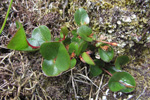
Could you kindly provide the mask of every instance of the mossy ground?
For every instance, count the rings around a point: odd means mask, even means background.
[[[150,1],[146,0],[82,0],[27,0],[14,0],[10,14],[7,23],[3,32],[0,36],[0,72],[0,94],[1,100],[49,100],[75,100],[73,99],[86,100],[92,98],[96,99],[96,97],[101,98],[105,98],[106,95],[107,100],[121,100],[125,99],[136,100],[136,99],[143,100],[150,100],[150,54],[149,56],[150,50],[149,49],[150,41],[148,37],[150,28]],[[28,37],[29,37],[32,30],[36,27],[40,25],[47,25],[50,29],[52,33],[54,38],[59,36],[60,27],[65,24],[71,30],[76,28],[73,15],[74,15],[76,9],[80,8],[81,7],[87,10],[91,21],[89,26],[92,28],[94,34],[97,34],[97,37],[102,36],[106,37],[106,41],[112,42],[111,41],[119,43],[119,46],[114,48],[116,52],[116,56],[121,55],[128,55],[132,61],[122,68],[127,71],[133,75],[135,79],[137,84],[136,88],[134,92],[128,94],[120,93],[121,92],[114,93],[109,90],[107,84],[109,79],[109,75],[101,75],[97,77],[92,78],[89,74],[89,66],[80,62],[77,64],[73,70],[70,70],[57,77],[47,77],[43,75],[41,68],[41,64],[42,58],[39,52],[23,52],[8,50],[6,46],[15,32],[16,30],[14,24],[15,20],[20,20],[24,26]],[[9,4],[8,0],[0,0],[0,28],[2,24]]]

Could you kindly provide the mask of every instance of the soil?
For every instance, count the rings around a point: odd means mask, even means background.
[[[150,34],[150,1],[146,0],[81,0],[18,0],[14,0],[12,6],[6,25],[0,37],[0,93],[0,100],[150,100]],[[112,41],[116,42],[120,44],[120,46],[114,48],[116,52],[115,58],[119,55],[128,55],[131,60],[127,65],[123,66],[123,69],[131,74],[135,78],[136,82],[136,89],[132,92],[127,94],[120,92],[111,92],[108,87],[108,83],[110,76],[103,73],[102,75],[95,77],[91,77],[89,74],[89,66],[79,61],[78,62],[74,69],[66,71],[59,76],[55,77],[48,77],[44,75],[41,69],[41,65],[42,57],[38,51],[34,52],[28,52],[16,51],[7,49],[7,45],[10,40],[16,31],[15,25],[15,21],[18,20],[23,24],[25,30],[28,38],[29,36],[30,38],[32,30],[36,27],[40,25],[44,25],[48,26],[51,31],[53,38],[59,37],[60,27],[65,25],[71,30],[76,28],[74,21],[74,14],[76,9],[81,8],[79,7],[83,7],[88,13],[90,18],[90,22],[89,26],[92,28],[93,32],[98,38],[101,34],[106,37],[106,41]],[[0,27],[1,27],[5,17],[9,4],[9,0],[0,0]]]

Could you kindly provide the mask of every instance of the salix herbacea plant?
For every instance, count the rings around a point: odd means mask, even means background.
[[[33,51],[40,50],[40,52],[43,58],[42,64],[42,68],[43,72],[46,76],[57,76],[61,74],[63,72],[74,67],[76,64],[77,60],[75,59],[80,58],[81,61],[90,65],[90,72],[93,77],[102,74],[103,71],[110,75],[111,77],[108,83],[110,90],[115,92],[119,91],[127,93],[132,92],[135,88],[136,84],[134,79],[128,72],[122,71],[121,66],[126,64],[129,60],[128,56],[121,56],[117,57],[113,65],[109,62],[113,59],[114,55],[114,51],[112,47],[110,46],[117,46],[117,43],[113,43],[107,42],[103,40],[96,40],[95,35],[96,34],[93,34],[91,29],[88,25],[90,21],[90,20],[87,13],[83,8],[80,8],[75,12],[74,19],[78,28],[74,30],[69,31],[67,27],[63,26],[60,33],[61,38],[58,38],[53,41],[51,39],[51,33],[48,27],[42,25],[36,28],[32,31],[32,35],[31,38],[26,38],[25,30],[21,24],[22,23],[16,22],[17,29],[18,29],[14,36],[11,40],[7,46],[10,49],[22,51]],[[93,53],[99,53],[101,59],[96,59],[96,57],[93,57],[89,56]],[[72,34],[72,37],[67,36],[69,32],[70,33]]]

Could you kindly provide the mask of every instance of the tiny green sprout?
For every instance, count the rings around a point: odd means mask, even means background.
[[[9,9],[8,7],[7,13],[5,17],[5,19],[2,26],[0,30],[0,34],[1,34],[4,28],[9,14],[11,7],[11,6],[13,2],[13,0],[10,0]]]
[[[62,26],[61,29],[60,34],[60,38],[54,39],[50,39],[52,38],[51,33],[48,27],[43,25],[40,26],[34,29],[32,32],[31,38],[27,38],[26,35],[25,31],[21,23],[17,22],[16,21],[17,29],[18,29],[14,36],[8,44],[7,46],[9,49],[23,51],[33,51],[40,50],[40,52],[43,58],[42,63],[42,67],[43,73],[47,76],[57,76],[66,71],[75,67],[78,58],[84,63],[86,63],[90,65],[90,74],[94,77],[99,75],[103,73],[103,71],[110,75],[111,77],[109,81],[108,85],[111,91],[115,91],[113,92],[119,91],[127,93],[132,92],[135,88],[136,84],[134,79],[130,74],[126,72],[121,70],[121,67],[129,62],[129,60],[128,56],[121,56],[117,57],[115,62],[113,66],[112,67],[112,62],[114,55],[114,50],[112,46],[117,46],[117,43],[113,42],[113,43],[102,40],[95,40],[95,35],[92,31],[92,29],[88,26],[89,22],[89,18],[87,13],[83,8],[79,8],[75,13],[74,17],[77,27],[77,29],[72,30],[68,30],[67,26]],[[96,54],[94,53],[98,53],[100,55],[100,59],[98,59],[91,55]],[[69,37],[68,34],[72,34],[72,37]],[[55,41],[50,41],[52,40],[57,40]]]

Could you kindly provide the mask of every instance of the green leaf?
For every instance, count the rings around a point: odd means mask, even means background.
[[[25,31],[22,25],[21,26],[21,22],[20,24],[19,21],[17,25],[18,29],[14,36],[8,44],[7,47],[8,49],[19,50],[23,50],[27,48],[28,48],[28,43],[27,43]]]
[[[95,77],[96,76],[100,75],[102,73],[102,69],[99,67],[104,67],[105,65],[105,63],[101,60],[96,59],[96,60],[93,61],[97,64],[95,65],[91,65],[90,68],[90,73],[93,74],[91,75]]]
[[[16,24],[18,31],[17,31],[12,39],[7,46],[9,49],[17,50],[28,51],[34,51],[39,50],[34,48],[36,48],[46,41],[50,41],[51,39],[51,35],[49,29],[45,26],[41,25],[43,26],[39,26],[39,27],[34,29],[32,33],[32,37],[28,39],[26,37],[25,31],[22,25],[20,24],[22,23],[16,22]],[[35,49],[32,49],[33,48]]]
[[[90,22],[87,12],[82,8],[78,8],[80,9],[76,10],[74,17],[75,21],[78,25],[82,25],[89,24],[89,20]]]
[[[78,38],[79,37],[74,36],[71,41],[74,42],[78,43],[82,40]]]
[[[104,50],[100,48],[98,49],[101,59],[106,62],[110,62],[113,58],[114,54],[114,51],[112,47],[106,44],[102,45],[105,46],[105,45],[109,46],[109,50],[104,51]]]
[[[63,38],[64,36],[64,35],[61,31],[60,33],[60,38]]]
[[[38,27],[33,30],[31,38],[33,39],[31,40],[35,39],[33,40],[35,41],[29,41],[30,44],[34,46],[36,46],[37,46],[37,44],[35,45],[34,45],[36,41],[36,43],[38,43],[38,47],[39,46],[45,42],[51,41],[51,33],[48,27],[43,25],[42,25]]]
[[[40,50],[40,51],[42,55],[45,59],[43,62],[42,67],[42,69],[45,74],[45,75],[50,76],[57,76],[64,71],[68,70],[70,67],[70,57],[66,49],[62,43],[56,42],[47,42],[49,43],[45,43],[41,45]]]
[[[69,45],[69,50],[68,51],[70,54],[74,52],[76,53],[78,51],[79,45],[77,43],[73,42]]]
[[[16,28],[19,29],[19,28],[21,25],[22,24],[18,21],[16,21]]]
[[[105,67],[105,65],[104,61],[97,59],[95,59],[94,62],[95,62],[97,66],[101,67]]]
[[[40,48],[40,52],[44,58],[48,60],[56,58],[56,56],[57,56],[60,45],[60,43],[58,42],[46,42],[48,43],[43,43]]]
[[[120,70],[121,69],[120,66],[124,65],[129,62],[129,57],[127,56],[121,56],[117,57],[117,58],[115,62],[115,67]]]
[[[95,63],[91,57],[90,56],[90,55],[85,52],[82,54],[83,61],[84,60],[87,64],[94,65],[95,65]]]
[[[62,34],[66,36],[67,35],[69,31],[67,27],[66,26],[62,26],[64,27],[61,27],[61,32],[64,33]]]
[[[79,45],[79,47],[77,53],[76,52],[77,56],[78,56],[86,50],[88,46],[88,43],[84,41],[82,41]]]
[[[115,92],[120,91],[127,93],[132,92],[134,89],[136,85],[134,78],[128,73],[126,72],[117,72],[115,73],[114,73],[112,77],[110,79],[108,85],[111,91]]]
[[[39,50],[39,48],[37,48],[33,49],[32,47],[28,46],[28,47],[22,50],[22,51],[26,51],[30,52]]]
[[[93,77],[100,75],[102,72],[101,68],[98,67],[100,66],[95,65],[91,65],[90,68],[90,73],[91,73]]]
[[[70,38],[66,38],[64,41],[62,41],[65,46],[69,45],[71,43],[71,39]]]
[[[55,62],[53,61],[55,60],[47,60],[45,58],[42,64],[42,68],[43,72],[46,76],[58,76],[61,72],[56,66]]]
[[[59,49],[56,60],[56,64],[57,68],[61,71],[65,71],[70,68],[70,57],[64,45],[61,43]]]
[[[113,74],[117,72],[122,72],[122,71],[118,69],[117,70],[115,66],[110,66],[112,67],[108,67],[108,71],[112,74]]]
[[[90,36],[92,32],[91,28],[85,25],[83,25],[80,27],[79,28],[77,31],[78,34],[86,41],[92,42],[90,41],[94,40],[90,37],[88,36]]]
[[[27,39],[29,43],[33,46],[39,46],[40,45],[38,41],[33,38],[29,38]]]
[[[71,68],[75,67],[76,63],[76,59],[74,58],[72,59],[71,60]]]
[[[77,35],[77,30],[73,30],[71,31],[72,35],[76,37],[78,34]]]

